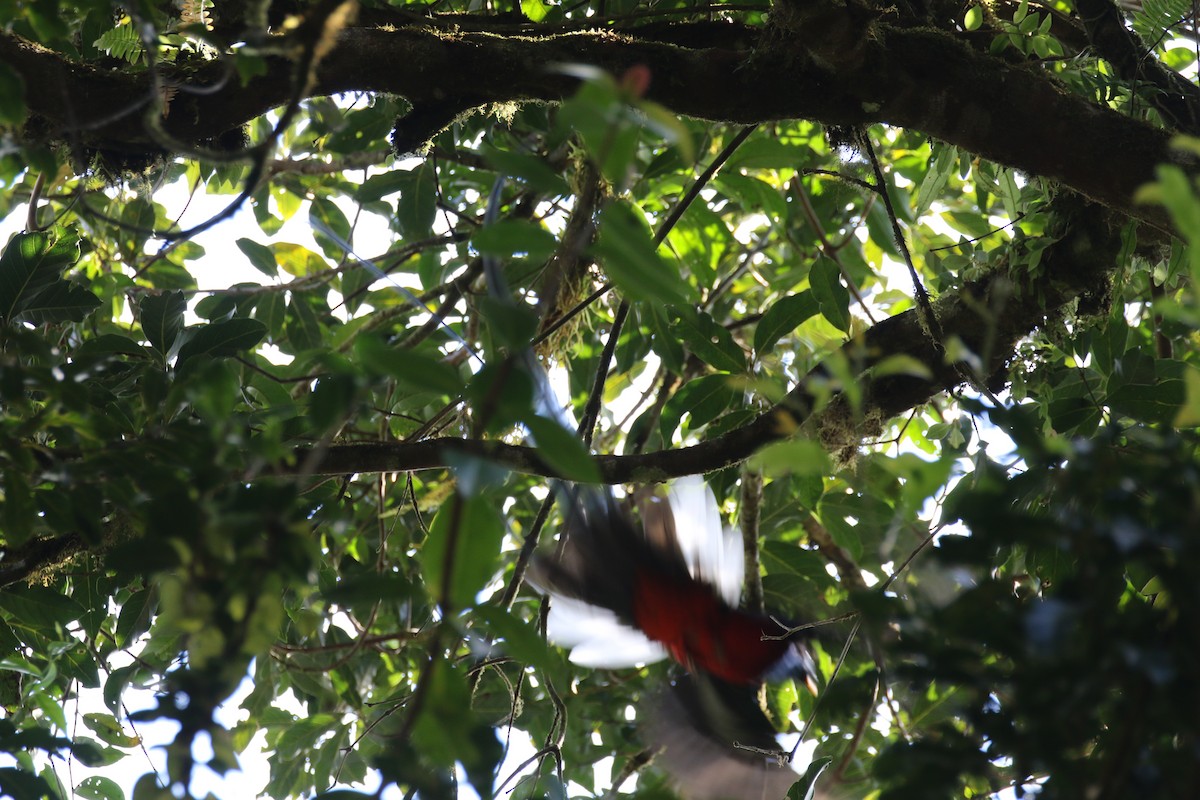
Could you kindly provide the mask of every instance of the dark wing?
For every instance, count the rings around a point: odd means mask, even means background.
[[[786,765],[786,755],[779,748],[774,729],[758,705],[757,687],[728,684],[705,674],[679,676],[652,708],[645,724],[647,743],[659,750],[654,764],[668,774],[682,797],[688,800],[781,800],[800,776]]]
[[[689,574],[672,530],[668,532],[663,525],[655,525],[656,535],[653,540],[636,527],[627,511],[606,491],[576,486],[562,486],[561,491],[567,518],[556,556],[535,555],[527,579],[539,591],[577,600],[612,611],[621,623],[634,627],[636,618],[634,604],[639,579],[646,574],[688,580]]]

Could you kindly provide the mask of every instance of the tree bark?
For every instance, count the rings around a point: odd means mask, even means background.
[[[370,90],[403,96],[418,107],[561,101],[575,90],[578,81],[554,66],[582,62],[618,75],[639,64],[649,68],[652,78],[647,97],[681,115],[741,124],[805,117],[832,126],[888,124],[917,130],[983,157],[1054,181],[1166,232],[1171,224],[1162,208],[1135,204],[1134,191],[1154,178],[1157,164],[1174,163],[1196,172],[1195,158],[1168,146],[1171,134],[1077,95],[1033,65],[1010,63],[976,50],[949,32],[860,18],[849,8],[807,0],[782,7],[775,24],[757,30],[731,25],[730,46],[689,47],[628,33],[594,30],[544,34],[454,30],[430,23],[397,28],[347,27],[338,33],[335,46],[319,61],[308,96]],[[107,71],[75,62],[9,34],[0,34],[0,58],[24,78],[32,131],[99,151],[168,153],[180,145],[205,148],[264,112],[289,102],[306,79],[289,59],[273,56],[263,59],[265,72],[243,83],[226,60],[172,66],[165,77],[179,91],[163,109],[146,75]],[[687,22],[674,27],[673,39],[687,41]],[[712,23],[702,23],[699,41],[712,41]],[[275,37],[277,49],[287,50],[285,37]]]

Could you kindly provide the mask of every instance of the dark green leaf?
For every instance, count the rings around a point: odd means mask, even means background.
[[[64,626],[78,619],[85,613],[85,609],[74,600],[55,591],[41,587],[25,587],[18,589],[10,588],[0,594],[0,609],[10,615],[12,624],[33,629],[47,629],[50,633],[57,626]]]
[[[153,616],[151,605],[152,589],[142,589],[132,594],[122,605],[115,631],[119,643],[126,644],[148,630]]]
[[[832,762],[832,758],[826,757],[813,760],[800,778],[787,793],[786,800],[812,800],[816,797],[817,783],[818,778]]]
[[[165,356],[170,352],[184,326],[184,313],[186,309],[186,301],[182,292],[165,292],[163,293],[144,296],[139,303],[139,319],[147,339],[156,350]]]
[[[775,302],[765,313],[755,328],[754,343],[755,351],[761,355],[772,349],[779,340],[794,330],[805,321],[818,313],[819,307],[812,291],[805,291],[798,294],[786,296]]]
[[[536,156],[517,152],[502,150],[484,145],[483,152],[485,159],[496,167],[497,171],[511,178],[523,181],[538,190],[553,195],[566,195],[570,188],[560,173],[550,167],[543,159]]]
[[[267,335],[267,328],[261,321],[248,318],[237,318],[189,328],[191,336],[179,349],[179,362],[203,354],[218,357],[232,356],[254,347]]]
[[[746,355],[728,330],[715,322],[708,313],[696,310],[689,306],[676,308],[675,324],[673,328],[675,335],[683,341],[694,355],[715,369],[732,373],[743,373],[746,369]]]
[[[84,342],[76,352],[81,357],[92,357],[114,355],[126,356],[138,359],[148,359],[153,357],[152,351],[127,336],[114,334],[102,334]]]
[[[12,767],[0,767],[0,794],[13,800],[43,800],[48,797],[56,797],[57,793],[53,791],[43,778],[20,769]]]
[[[650,303],[676,305],[688,305],[695,292],[682,280],[676,267],[661,259],[640,211],[623,202],[614,202],[602,212],[599,238],[594,248],[606,272],[623,292],[631,298]]]
[[[354,352],[364,365],[376,373],[389,376],[413,391],[435,391],[450,397],[459,396],[465,387],[457,369],[441,360],[420,352],[387,345],[377,337],[366,335],[357,338],[354,344]]]
[[[255,268],[269,277],[278,278],[278,268],[274,252],[270,247],[244,237],[236,240],[237,246]]]
[[[821,475],[828,474],[831,468],[828,456],[822,446],[816,441],[799,439],[774,443],[762,449],[752,457],[753,468],[762,470],[766,475],[777,476],[789,474],[808,475]]]
[[[466,500],[456,496],[441,507],[430,526],[429,536],[422,547],[420,557],[426,581],[436,599],[447,598],[456,610],[475,605],[475,595],[496,572],[505,525],[498,508],[490,498],[479,495]]]
[[[323,376],[318,380],[310,398],[309,411],[310,418],[317,431],[325,432],[344,423],[352,413],[358,401],[358,385],[353,375],[342,373],[335,373]]]
[[[554,471],[559,477],[576,482],[599,482],[600,476],[594,460],[573,431],[566,431],[559,422],[540,416],[528,416],[524,421],[535,441],[539,455]]]
[[[958,149],[950,145],[939,143],[934,145],[934,154],[925,177],[922,182],[918,192],[917,203],[914,213],[916,217],[921,217],[941,194],[957,165],[958,157]]]
[[[54,284],[61,282],[62,272],[80,258],[80,246],[78,238],[63,231],[55,230],[48,232],[22,233],[14,235],[0,255],[0,319],[11,321],[27,309],[32,301]]]
[[[786,143],[770,137],[754,137],[738,148],[726,164],[726,170],[743,169],[796,169],[808,163],[814,156],[812,149],[806,145]]]
[[[414,593],[415,589],[411,582],[402,575],[391,573],[370,573],[343,580],[336,586],[322,592],[323,597],[330,602],[345,605],[370,605],[381,600],[399,600],[411,597]]]
[[[471,240],[473,246],[478,249],[481,253],[506,258],[521,256],[526,257],[534,261],[543,261],[554,252],[558,244],[554,236],[538,225],[527,221],[510,219],[498,221],[476,231]]]
[[[348,254],[344,252],[343,246],[326,235],[323,229],[327,229],[348,244],[351,234],[351,228],[349,220],[337,205],[327,198],[315,198],[310,205],[310,223],[314,232],[314,237],[327,256],[336,260]]]
[[[60,280],[53,283],[26,301],[19,315],[20,319],[37,324],[53,324],[63,322],[80,322],[93,310],[99,306],[101,301],[89,290],[71,281]]]
[[[419,239],[428,237],[432,232],[432,228],[436,213],[436,183],[432,167],[427,163],[408,173],[401,185],[401,195],[397,205],[396,220],[402,235],[408,239]]]
[[[730,374],[707,375],[689,382],[673,395],[664,408],[660,424],[660,431],[664,441],[671,441],[675,431],[685,414],[690,414],[689,429],[693,431],[710,422],[732,405],[737,397],[737,390],[732,382]]]
[[[823,256],[814,261],[810,273],[811,290],[823,316],[836,327],[843,331],[849,331],[850,325],[849,300],[851,295],[841,281],[840,271],[836,263],[830,259]]]
[[[19,128],[26,119],[27,111],[25,103],[25,83],[20,74],[5,64],[0,63],[0,123],[13,128]]]
[[[411,178],[411,174],[405,170],[394,169],[383,173],[373,175],[361,184],[356,194],[360,202],[367,203],[379,200],[391,194],[397,193],[403,190]]]
[[[677,374],[683,372],[686,356],[682,342],[677,338],[672,330],[672,320],[670,314],[670,309],[662,306],[647,305],[641,308],[640,312],[652,331],[651,345],[654,351],[663,361],[668,368]]]

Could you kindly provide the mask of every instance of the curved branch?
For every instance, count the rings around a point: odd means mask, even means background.
[[[546,67],[562,63],[587,63],[618,75],[634,65],[646,65],[653,77],[647,97],[682,115],[747,124],[800,117],[834,125],[862,125],[880,122],[915,129],[1000,163],[1052,179],[1124,213],[1166,230],[1171,226],[1163,209],[1133,204],[1135,189],[1153,179],[1156,165],[1169,161],[1191,168],[1195,159],[1169,149],[1169,133],[1072,94],[1044,73],[978,52],[950,33],[926,28],[901,28],[855,18],[849,10],[826,4],[824,15],[805,14],[814,0],[793,0],[787,35],[765,28],[755,38],[740,31],[728,47],[691,48],[599,30],[530,36],[445,31],[416,26],[398,29],[348,28],[341,31],[335,47],[320,61],[311,95],[370,90],[401,95],[417,106],[459,97],[479,103],[558,101],[576,91],[576,79]],[[44,120],[53,137],[75,136],[90,146],[118,149],[155,148],[154,141],[136,110],[114,118],[112,108],[137,108],[149,91],[145,76],[111,73],[71,61],[10,34],[0,34],[0,58],[24,77],[29,110]],[[181,141],[210,141],[291,99],[296,68],[287,58],[266,57],[264,73],[244,83],[233,81],[212,94],[179,94],[161,127]],[[214,85],[224,65],[202,65],[187,77],[196,85]],[[850,42],[844,49],[830,48],[832,42]]]

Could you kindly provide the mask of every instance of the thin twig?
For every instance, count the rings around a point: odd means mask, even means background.
[[[876,183],[890,221],[895,241],[909,272],[913,285],[916,302],[924,326],[931,337],[936,348],[940,351],[944,349],[943,335],[940,323],[933,310],[929,294],[925,288],[915,267],[887,187],[885,179],[872,143],[864,128],[859,138],[872,166]]]

